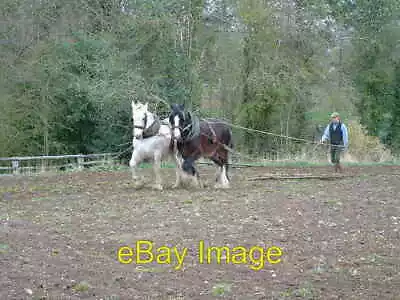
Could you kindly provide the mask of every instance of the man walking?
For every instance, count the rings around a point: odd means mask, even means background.
[[[331,162],[334,164],[335,172],[340,171],[342,172],[342,168],[340,164],[340,155],[343,150],[347,149],[348,145],[348,134],[347,127],[341,122],[339,114],[335,112],[331,114],[331,121],[326,128],[320,142],[322,143],[327,140],[330,140],[330,144]]]

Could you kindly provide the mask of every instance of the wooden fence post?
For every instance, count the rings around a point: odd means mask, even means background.
[[[81,156],[77,157],[77,159],[78,169],[81,170],[83,169],[84,158]]]
[[[103,166],[108,165],[113,165],[114,161],[114,157],[115,153],[100,153],[98,154],[91,154],[85,155],[81,154],[67,155],[42,156],[10,157],[0,157],[0,162],[6,162],[9,164],[11,160],[11,167],[5,168],[1,166],[0,169],[6,169],[13,174],[20,174],[25,173],[25,169],[30,170],[34,170],[34,172],[44,172],[57,167],[58,166],[50,162],[57,159],[63,160],[68,159],[68,164],[63,166],[76,165],[76,168],[83,170],[85,165],[102,164]],[[85,158],[97,158],[97,160],[85,162]],[[27,163],[21,163],[22,162],[29,162]],[[75,158],[76,162],[74,163]]]
[[[113,160],[112,155],[108,154],[106,156],[106,162],[108,166],[111,166],[113,164]]]
[[[19,164],[19,160],[12,160],[12,166],[13,174],[18,174],[20,173]]]
[[[41,162],[41,172],[46,172],[46,168],[47,164],[45,159],[42,159]]]

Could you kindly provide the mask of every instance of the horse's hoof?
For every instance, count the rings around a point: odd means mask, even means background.
[[[182,185],[180,183],[176,183],[171,187],[174,189],[176,189],[180,187]]]
[[[219,189],[227,189],[231,187],[227,184],[226,185],[219,183],[218,183],[214,185],[214,188]]]
[[[193,179],[192,186],[195,188],[200,188],[200,189],[204,188],[204,185],[201,179],[194,177]]]
[[[132,182],[133,187],[136,188],[141,188],[145,185],[145,181],[144,178],[139,177],[135,177],[133,181]]]
[[[154,184],[152,187],[157,190],[163,190],[163,186],[160,184]]]
[[[138,190],[139,190],[144,188],[144,185],[135,185],[134,184],[133,189]]]

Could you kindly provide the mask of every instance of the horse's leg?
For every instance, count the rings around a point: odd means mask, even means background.
[[[200,177],[199,171],[198,170],[195,166],[195,162],[198,158],[199,160],[199,155],[193,158],[193,162],[192,162],[195,173],[194,180],[195,185],[199,187],[200,188],[204,188],[204,184]]]
[[[190,175],[191,175],[191,177],[195,186],[197,186],[201,188],[205,187],[204,186],[200,178],[199,172],[198,172],[194,166],[194,163],[197,159],[197,157],[187,157],[186,159],[185,157],[182,167],[183,171]]]
[[[185,174],[184,174],[182,166],[183,166],[183,157],[181,154],[181,150],[182,144],[178,144],[180,143],[177,141],[172,142],[174,143],[171,154],[175,160],[176,166],[175,170],[176,174],[176,179],[175,184],[171,187],[174,188],[178,188],[182,183],[182,177],[183,179]]]
[[[215,187],[218,188],[221,182],[222,166],[223,166],[219,157],[217,153],[210,157],[210,158],[218,167],[215,175],[216,177],[216,182]]]
[[[182,169],[182,159],[183,158],[179,157],[179,153],[177,150],[174,154],[174,156],[176,164],[176,181],[174,185],[173,184],[173,188],[177,188],[181,185]]]
[[[129,163],[130,169],[131,167],[132,178],[136,186],[139,186],[143,184],[142,178],[141,177],[137,175],[137,167],[140,162],[140,156],[137,152],[133,151],[131,159]]]
[[[226,163],[222,166],[221,179],[221,184],[223,188],[228,188],[230,187],[230,183],[228,178],[227,175],[227,169],[228,167]]]
[[[228,178],[228,151],[225,149],[219,151],[219,154],[221,166],[221,172],[220,177],[221,187],[224,188],[229,188],[230,186],[230,182]]]
[[[195,185],[199,187],[200,188],[204,188],[204,185],[200,177],[200,175],[197,169],[195,169],[195,177],[194,181]]]
[[[222,184],[224,188],[229,188],[230,186],[230,179],[228,175],[228,169],[230,162],[231,164],[230,155],[230,151],[233,149],[234,145],[232,138],[232,133],[230,129],[227,132],[227,138],[225,142],[226,142],[224,147],[220,151],[220,155],[222,162],[223,166],[222,167],[222,175],[221,173]]]
[[[156,181],[152,188],[154,188],[158,190],[163,190],[162,181],[160,171],[161,173],[161,166],[162,154],[157,152],[156,153],[154,156],[154,159],[153,168],[155,175],[155,181]]]

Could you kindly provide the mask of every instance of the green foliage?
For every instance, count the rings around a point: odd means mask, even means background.
[[[364,162],[380,162],[387,161],[391,159],[391,154],[389,150],[385,148],[385,146],[381,144],[378,137],[374,136],[369,136],[363,127],[357,122],[349,122],[347,126],[349,135],[349,148],[350,156],[357,161]]]
[[[121,151],[126,149],[120,145],[131,141],[131,100],[150,101],[151,107],[165,118],[169,108],[155,99],[153,95],[170,102],[182,103],[205,117],[217,116],[245,126],[284,135],[311,139],[315,137],[315,126],[326,125],[331,111],[339,111],[346,122],[358,117],[366,128],[394,151],[400,151],[400,58],[398,46],[400,31],[398,21],[400,10],[398,3],[392,0],[366,1],[296,1],[294,5],[284,2],[278,5],[259,0],[232,1],[228,0],[214,1],[212,6],[205,0],[187,1],[146,0],[134,1],[86,1],[82,0],[26,3],[16,0],[0,4],[0,15],[4,25],[0,33],[1,68],[0,76],[0,156]],[[235,135],[235,145],[255,154],[284,151],[294,155],[301,147],[284,139],[241,132]]]
[[[357,105],[361,118],[361,122],[365,124],[369,133],[380,137],[381,141],[390,146],[393,151],[400,151],[400,133],[398,123],[400,85],[399,69],[400,71],[400,57],[398,54],[398,41],[400,38],[400,27],[396,18],[400,15],[400,6],[395,7],[393,1],[380,1],[383,6],[378,8],[373,5],[374,11],[369,10],[371,4],[362,2],[362,4],[357,12],[360,20],[365,20],[374,14],[373,21],[367,23],[361,29],[361,25],[356,22],[356,26],[360,26],[360,31],[354,36],[354,47],[357,54],[352,56],[349,67],[353,70],[352,75],[355,81],[357,89],[361,95],[360,100]]]

